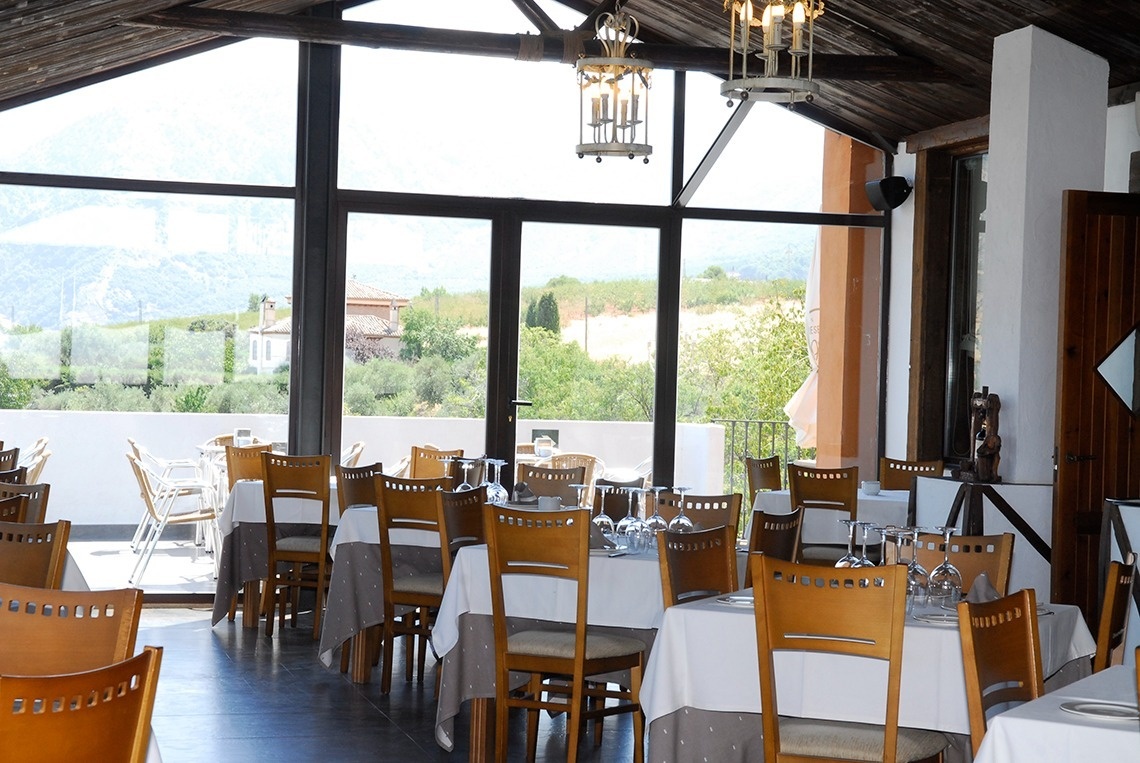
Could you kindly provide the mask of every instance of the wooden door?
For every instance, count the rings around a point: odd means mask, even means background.
[[[1140,497],[1140,428],[1136,419],[1095,372],[1096,365],[1140,322],[1140,194],[1067,191],[1064,196],[1058,383],[1056,478],[1054,501],[1052,584],[1053,600],[1080,605],[1091,623],[1096,621],[1099,597],[1099,538],[1104,498]]]

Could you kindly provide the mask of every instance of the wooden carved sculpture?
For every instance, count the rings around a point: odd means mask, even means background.
[[[989,393],[988,388],[984,386],[981,392],[977,392],[972,396],[970,405],[971,425],[971,439],[975,444],[975,458],[961,462],[959,477],[965,481],[991,483],[1002,482],[997,470],[1000,464],[1001,438],[998,433],[999,427],[1000,400],[998,395]]]

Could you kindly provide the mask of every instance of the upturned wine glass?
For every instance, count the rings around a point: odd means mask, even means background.
[[[588,485],[581,483],[574,483],[569,485],[569,487],[574,488],[577,494],[575,507],[579,508],[583,508],[583,494]]]
[[[506,505],[509,499],[509,493],[505,487],[501,485],[500,477],[501,471],[501,467],[507,463],[504,459],[486,459],[487,462],[494,467],[494,476],[493,481],[487,484],[487,498],[488,502],[494,505]]]
[[[835,567],[839,568],[854,567],[860,558],[855,554],[855,528],[858,523],[857,520],[849,519],[839,519],[838,521],[843,524],[848,528],[848,549],[846,554],[835,563]]]
[[[690,490],[690,487],[674,487],[672,491],[678,494],[678,514],[669,521],[668,528],[670,531],[683,533],[693,532],[695,527],[691,519],[686,516],[684,511],[685,501],[685,491]]]
[[[903,532],[911,541],[911,553],[908,565],[908,580],[907,585],[908,611],[912,611],[915,606],[921,606],[925,604],[929,583],[929,576],[926,570],[917,561],[917,549],[921,530],[917,528],[906,528]]]
[[[862,533],[861,550],[861,557],[855,562],[850,566],[860,568],[876,566],[867,555],[867,551],[868,535],[873,523],[866,521],[857,521],[856,526],[860,528]]]
[[[620,489],[628,495],[628,507],[626,516],[617,522],[616,531],[617,535],[621,536],[625,536],[638,520],[634,515],[635,495],[637,488],[631,487],[623,487]]]
[[[463,472],[463,479],[460,485],[454,489],[457,491],[469,490],[473,488],[468,479],[470,470],[474,464],[476,459],[468,458],[459,458],[458,461]]]
[[[957,604],[962,594],[963,582],[961,573],[950,561],[950,539],[956,528],[952,526],[943,526],[935,528],[943,534],[944,560],[930,572],[928,586],[928,595],[932,600],[936,600],[944,607],[951,607]]]
[[[598,506],[598,514],[592,520],[595,525],[608,537],[613,535],[615,531],[615,525],[612,519],[605,511],[606,496],[613,487],[612,485],[604,485],[598,484],[595,489],[600,493],[601,497]]]
[[[645,520],[646,526],[651,533],[651,537],[655,538],[658,533],[668,528],[668,523],[659,512],[660,504],[660,493],[668,489],[666,486],[654,486],[650,488],[654,495],[654,500],[653,513]]]

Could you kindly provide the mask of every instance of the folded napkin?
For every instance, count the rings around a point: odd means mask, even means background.
[[[589,549],[613,549],[617,546],[607,539],[599,527],[591,522],[589,536]]]
[[[982,603],[996,600],[1001,598],[999,594],[991,582],[987,573],[983,570],[975,579],[968,594],[966,595],[965,600],[971,603]]]
[[[538,501],[538,497],[534,494],[525,482],[520,482],[515,485],[512,497],[512,502],[520,504],[537,505]]]

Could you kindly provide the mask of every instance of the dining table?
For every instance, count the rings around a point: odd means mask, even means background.
[[[1140,713],[1137,709],[1137,688],[1135,667],[1118,664],[1028,702],[1005,711],[991,718],[974,763],[1071,763],[1075,761],[1098,761],[1102,763],[1140,763]]]
[[[494,638],[491,611],[490,576],[486,544],[462,548],[456,557],[432,634],[432,644],[440,659],[441,673],[436,722],[436,740],[440,747],[449,751],[454,747],[454,721],[463,702],[471,701],[470,760],[481,760],[488,746],[491,720],[487,702],[495,696]],[[593,628],[640,639],[650,652],[663,608],[663,600],[658,559],[655,552],[631,554],[611,549],[591,549],[589,565],[588,622]],[[563,627],[558,624],[573,623],[576,617],[575,600],[576,582],[524,576],[511,576],[504,580],[504,606],[510,614],[508,628]]]
[[[860,489],[857,495],[856,519],[882,526],[892,525],[903,526],[908,525],[908,511],[910,500],[910,490],[882,490],[871,495]],[[808,510],[804,515],[801,532],[801,542],[811,544],[846,544],[848,540],[847,528],[836,519],[846,515],[838,511]],[[760,511],[770,514],[786,514],[792,511],[790,490],[759,491],[754,499],[753,512]],[[869,543],[879,543],[879,535],[873,532],[868,535]],[[752,518],[750,514],[744,538],[750,537]]]
[[[640,697],[648,730],[648,761],[744,761],[762,758],[763,744],[754,604],[750,588],[733,597],[710,598],[665,609],[647,667]],[[904,627],[899,726],[945,732],[959,747],[968,746],[969,724],[960,640],[956,619],[931,615],[928,623],[909,617]],[[887,662],[852,656],[780,652],[775,661],[781,715],[879,724],[883,723]],[[1077,607],[1050,603],[1042,607],[1039,616],[1043,666],[1051,688],[1088,674],[1095,643]]]

